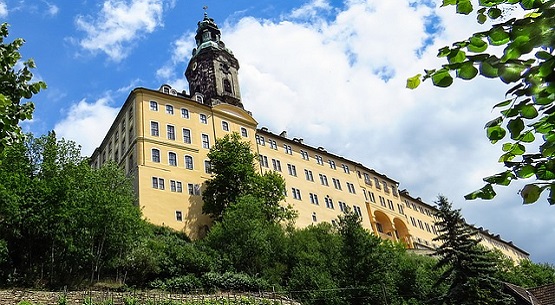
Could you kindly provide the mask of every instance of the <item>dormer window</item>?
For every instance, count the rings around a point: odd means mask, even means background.
[[[195,100],[199,103],[203,103],[203,96],[199,94],[196,94],[195,96]]]

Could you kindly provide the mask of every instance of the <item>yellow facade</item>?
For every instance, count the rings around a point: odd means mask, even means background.
[[[278,171],[286,181],[286,198],[283,204],[289,204],[298,212],[297,227],[304,227],[321,222],[334,222],[347,207],[361,216],[363,226],[382,238],[402,243],[412,249],[433,250],[437,245],[432,239],[438,235],[434,223],[434,207],[410,196],[406,190],[399,191],[399,183],[391,178],[355,161],[327,152],[325,148],[307,145],[299,138],[288,138],[286,132],[275,134],[265,128],[256,129],[258,124],[249,112],[243,109],[237,80],[238,62],[220,39],[221,34],[215,22],[206,16],[199,24],[196,37],[197,47],[186,72],[192,94],[181,93],[165,84],[158,90],[136,88],[130,94],[100,146],[96,149],[91,158],[91,164],[97,168],[109,161],[115,161],[134,179],[139,205],[147,221],[182,231],[194,239],[205,235],[211,220],[202,211],[202,187],[204,182],[211,177],[207,153],[216,140],[231,132],[238,132],[259,157],[259,171]],[[480,232],[484,246],[501,250],[506,255],[517,260],[528,257],[528,253],[482,229]]]

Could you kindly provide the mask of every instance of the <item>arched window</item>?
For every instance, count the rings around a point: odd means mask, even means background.
[[[193,157],[188,155],[186,156],[185,157],[185,168],[188,169],[192,170],[194,166],[193,163]]]
[[[168,161],[169,165],[173,166],[177,166],[177,158],[176,153],[172,152],[169,152],[168,155]]]
[[[154,162],[159,163],[160,161],[160,151],[157,149],[153,148],[151,151],[151,156],[152,162]]]

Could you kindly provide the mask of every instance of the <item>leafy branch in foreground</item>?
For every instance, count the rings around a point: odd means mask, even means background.
[[[480,0],[477,11],[477,22],[483,24],[489,19],[498,24],[493,24],[489,30],[475,33],[466,40],[456,42],[450,47],[445,47],[439,50],[438,57],[446,57],[447,61],[440,69],[426,70],[424,75],[419,74],[407,80],[407,87],[411,89],[418,87],[421,82],[430,79],[436,87],[449,87],[453,82],[453,72],[458,79],[470,80],[479,75],[513,85],[506,93],[506,99],[493,107],[500,110],[500,116],[492,120],[485,125],[487,137],[494,144],[507,138],[502,146],[502,154],[498,160],[508,169],[500,173],[484,178],[486,186],[465,196],[466,199],[493,199],[496,194],[492,185],[508,185],[515,180],[535,177],[536,181],[525,186],[520,193],[525,204],[536,202],[543,191],[548,190],[549,194],[547,199],[550,204],[555,204],[555,60],[554,52],[555,42],[555,0]],[[442,6],[455,5],[457,13],[466,15],[474,10],[470,0],[443,0]],[[526,14],[521,18],[513,18],[503,21],[504,12],[513,11],[518,7],[522,8]],[[485,51],[490,47],[503,47],[503,54],[499,56]]]

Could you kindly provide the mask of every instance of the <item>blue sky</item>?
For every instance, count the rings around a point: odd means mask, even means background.
[[[178,90],[189,89],[183,75],[194,44],[193,36],[205,5],[222,30],[222,39],[239,59],[242,102],[260,123],[276,133],[287,130],[290,137],[301,137],[309,145],[325,147],[329,151],[360,162],[400,182],[400,187],[430,203],[440,194],[447,196],[457,207],[462,208],[467,221],[486,228],[530,252],[533,261],[555,263],[551,241],[555,239],[555,213],[545,200],[533,205],[523,206],[518,194],[519,184],[498,190],[498,195],[494,201],[464,201],[464,195],[482,186],[482,178],[502,170],[496,161],[501,152],[501,145],[490,145],[485,136],[483,125],[497,115],[490,108],[503,98],[506,86],[494,80],[477,79],[470,82],[457,81],[450,89],[439,89],[426,82],[416,91],[405,90],[406,78],[442,63],[435,56],[439,48],[466,37],[480,29],[473,17],[457,16],[452,8],[440,8],[437,0],[356,0],[334,1],[321,0],[255,1],[114,0],[90,1],[0,0],[0,18],[10,24],[10,38],[23,37],[27,42],[21,50],[24,58],[33,58],[36,62],[35,77],[48,83],[48,89],[35,97],[36,110],[33,120],[22,124],[25,130],[39,135],[55,128],[58,136],[73,140],[82,145],[84,155],[90,154],[99,143],[131,89],[138,86],[156,89],[166,82]]]

